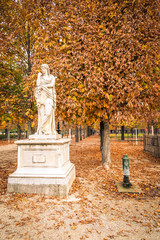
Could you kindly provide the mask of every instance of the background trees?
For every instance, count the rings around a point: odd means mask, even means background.
[[[35,115],[35,105],[33,99],[34,94],[33,89],[34,83],[30,77],[32,66],[32,60],[34,52],[33,48],[35,40],[35,33],[38,26],[40,22],[41,13],[37,8],[36,1],[25,1],[21,0],[19,1],[10,0],[1,2],[1,39],[0,37],[1,45],[1,52],[0,54],[2,62],[0,75],[1,79],[1,102],[2,114],[1,118],[3,122],[7,118],[4,118],[5,114],[9,115],[11,122],[17,121],[16,122],[20,128],[24,121],[27,121],[29,130],[31,130],[31,121],[34,126],[33,119],[33,115]]]

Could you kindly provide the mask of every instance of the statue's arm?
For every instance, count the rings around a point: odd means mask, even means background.
[[[52,74],[51,76],[51,83],[45,85],[45,87],[51,87],[55,88],[55,82],[56,76],[55,78]]]
[[[54,108],[56,108],[56,94],[55,85],[55,81],[56,77],[55,77],[52,75],[51,74],[52,80],[51,78],[51,83],[47,85],[49,86],[47,87],[52,87],[53,91],[53,98],[54,104]]]
[[[54,104],[54,108],[56,108],[56,94],[55,85],[55,81],[56,77],[52,76],[52,80],[51,83],[53,90],[53,98]]]
[[[36,85],[39,86],[41,85],[41,79],[42,73],[40,72],[39,71],[37,80]]]

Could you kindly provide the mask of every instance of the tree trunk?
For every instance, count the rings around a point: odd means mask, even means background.
[[[121,126],[121,140],[124,140],[124,126]]]
[[[21,134],[21,128],[19,124],[17,124],[17,129],[18,135],[18,139],[21,139],[22,135]]]
[[[154,129],[154,134],[157,135],[158,133],[158,128],[156,126]]]
[[[30,136],[33,132],[33,130],[31,126],[31,122],[29,120],[27,124],[28,125],[27,134],[27,138],[29,138],[29,134]]]
[[[104,123],[102,120],[100,123],[100,149],[102,152],[103,145],[104,131]]]
[[[93,129],[90,128],[90,134],[92,137],[93,133]]]
[[[5,132],[5,138],[7,141],[8,137],[8,129],[6,127]]]
[[[83,128],[83,139],[85,139],[85,125]]]
[[[75,141],[78,142],[79,142],[79,137],[78,130],[78,126],[76,124],[75,131]]]
[[[136,140],[136,146],[138,144],[137,139],[138,139],[138,135],[137,132],[138,134],[137,128],[135,128]]]
[[[147,126],[148,130],[148,136],[150,132],[150,126],[148,122]]]
[[[58,121],[57,126],[57,133],[60,134],[61,133],[60,128],[60,123]]]
[[[89,137],[89,126],[87,126],[87,137]]]
[[[134,132],[132,127],[131,129],[132,139],[133,137],[133,132]]]
[[[101,140],[102,148],[101,152],[102,150],[102,165],[106,167],[105,168],[109,169],[109,164],[111,163],[110,152],[110,134],[109,125],[109,121],[103,121],[102,123],[101,121],[101,126],[102,130],[101,128],[102,133]]]
[[[116,138],[117,136],[117,126],[115,130]]]
[[[31,72],[31,67],[32,69],[31,60],[31,42],[30,27],[28,22],[28,26],[27,39],[27,51],[28,65],[28,76]]]
[[[82,129],[80,125],[80,141],[82,141]]]
[[[73,130],[71,128],[71,137],[72,139]]]

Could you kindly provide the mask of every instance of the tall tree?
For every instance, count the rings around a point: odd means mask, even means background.
[[[110,162],[109,131],[109,123],[116,121],[127,121],[131,116],[137,119],[147,116],[150,110],[158,105],[159,97],[158,89],[159,83],[159,23],[159,1],[155,0],[151,1],[147,0],[140,1],[136,0],[131,1],[127,0],[120,1],[116,0],[100,1],[99,0],[91,1],[67,0],[63,2],[56,0],[53,4],[45,23],[39,30],[36,44],[38,49],[43,46],[41,54],[35,57],[40,61],[47,61],[50,65],[58,74],[57,86],[58,96],[58,110],[62,117],[69,119],[89,120],[91,124],[98,119],[103,127],[102,163],[107,167]]]
[[[35,78],[33,82],[31,75],[32,65],[32,61],[34,52],[33,48],[36,36],[36,31],[39,26],[43,20],[44,10],[46,4],[44,1],[18,0],[10,0],[1,2],[1,35],[0,39],[1,45],[1,51],[0,56],[2,60],[1,69],[0,75],[2,84],[1,93],[1,107],[9,114],[11,119],[17,120],[17,124],[21,124],[24,120],[28,122],[28,126],[31,130],[31,123],[34,124],[33,120],[35,115],[36,109],[34,102],[34,96],[33,87],[35,83]],[[8,108],[6,108],[6,103],[7,101]]]

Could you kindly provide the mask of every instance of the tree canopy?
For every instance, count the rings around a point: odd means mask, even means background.
[[[15,116],[16,120],[20,116],[27,121],[33,121],[36,110],[34,96],[34,88],[37,75],[41,63],[45,63],[49,64],[50,68],[57,77],[56,87],[57,95],[57,117],[72,123],[79,124],[83,122],[91,124],[96,121],[109,123],[120,122],[127,122],[133,119],[143,119],[153,115],[159,118],[159,92],[160,88],[159,79],[160,50],[159,41],[160,23],[159,10],[159,0],[124,0],[120,1],[116,0],[86,0],[82,1],[78,0],[68,0],[64,1],[58,0],[52,1],[32,0],[10,0],[1,2],[2,9],[1,14],[1,51],[0,55],[2,59],[0,74],[2,90],[1,91],[1,103],[2,115],[7,114]]]
[[[57,82],[58,92],[58,99],[60,102],[60,111],[64,113],[65,118],[70,118],[75,116],[81,120],[89,119],[94,122],[98,118],[103,120],[107,119],[120,121],[122,119],[126,120],[132,115],[137,118],[144,117],[159,104],[159,41],[159,14],[158,1],[115,1],[55,1],[37,33],[36,50],[36,58],[38,62],[47,61],[53,69],[57,72],[59,77]]]

